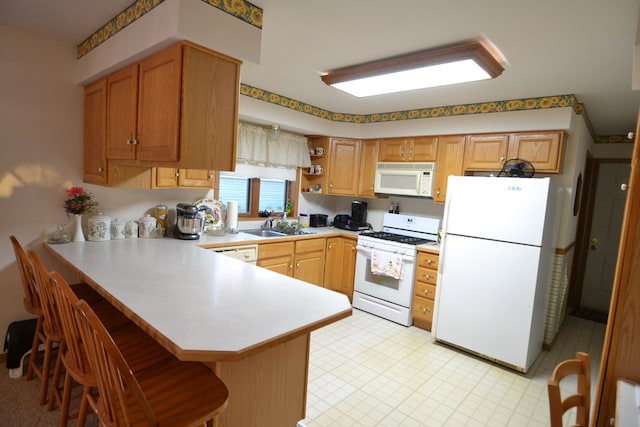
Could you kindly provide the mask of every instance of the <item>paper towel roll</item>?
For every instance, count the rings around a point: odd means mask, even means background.
[[[238,201],[229,201],[227,204],[227,225],[228,229],[232,232],[237,232],[238,226]]]

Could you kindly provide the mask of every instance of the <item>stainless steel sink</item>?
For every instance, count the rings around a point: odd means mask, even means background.
[[[255,229],[251,230],[240,230],[241,232],[261,237],[281,237],[286,236],[286,234],[270,229]]]

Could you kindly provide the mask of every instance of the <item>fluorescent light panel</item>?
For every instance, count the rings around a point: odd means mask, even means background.
[[[502,73],[503,68],[479,41],[461,45],[433,50],[425,51],[414,54],[341,69],[322,76],[322,80],[327,84],[358,97],[363,97],[398,92],[494,78]]]

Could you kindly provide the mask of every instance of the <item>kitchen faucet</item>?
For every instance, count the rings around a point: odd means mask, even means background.
[[[265,221],[262,226],[262,228],[266,228],[271,229],[273,226],[273,219],[269,217]]]

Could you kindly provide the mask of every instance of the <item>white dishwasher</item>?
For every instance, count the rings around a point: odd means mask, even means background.
[[[253,244],[251,245],[231,246],[216,248],[212,248],[211,250],[218,253],[235,258],[250,264],[256,265],[258,256],[258,244]]]

